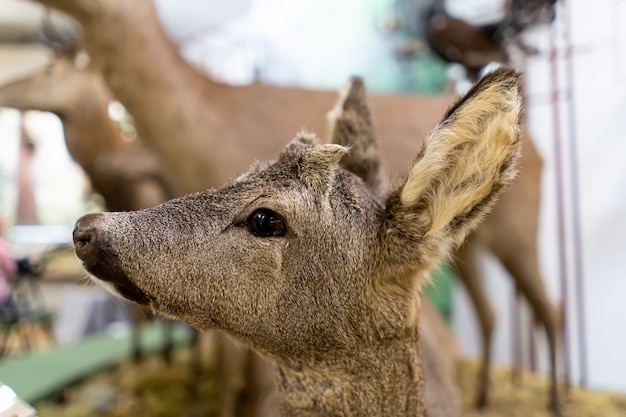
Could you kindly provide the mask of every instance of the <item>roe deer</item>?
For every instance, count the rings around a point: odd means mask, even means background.
[[[85,215],[78,220],[73,233],[76,254],[87,271],[117,293],[162,314],[187,321],[199,329],[220,328],[274,362],[283,415],[426,416],[421,362],[419,320],[420,286],[453,247],[459,246],[514,178],[520,147],[519,136],[522,105],[518,74],[504,68],[484,77],[445,115],[426,142],[402,184],[386,196],[374,195],[358,176],[338,166],[347,149],[338,144],[321,144],[313,134],[300,133],[273,162],[259,164],[225,187],[188,195],[139,212],[102,213]]]
[[[122,133],[108,115],[108,104],[113,98],[106,85],[97,72],[76,69],[69,59],[58,57],[36,74],[0,87],[0,107],[10,107],[22,110],[35,110],[46,111],[56,114],[62,122],[66,147],[72,159],[78,163],[86,174],[95,190],[102,195],[108,209],[113,211],[136,210],[156,205],[176,196],[172,188],[172,179],[165,173],[158,156],[150,149],[137,143],[131,143],[123,138]]]
[[[446,0],[434,0],[427,9],[422,18],[423,35],[431,51],[445,61],[461,63],[467,71],[467,77],[474,82],[482,69],[491,62],[507,63],[511,65],[511,50],[517,48],[526,53],[534,53],[536,49],[524,43],[521,34],[526,30],[538,25],[551,22],[555,15],[555,0],[512,0],[507,2],[504,16],[497,22],[480,25],[473,25],[461,19],[453,17],[446,11]]]
[[[447,62],[456,62],[462,64],[467,71],[468,76],[472,82],[476,80],[481,69],[491,62],[505,62],[507,59],[505,47],[497,40],[499,24],[491,24],[483,26],[472,25],[465,21],[451,16],[446,9],[445,0],[434,0],[422,16],[423,36],[431,51],[440,58]]]
[[[281,87],[259,83],[243,87],[220,85],[202,74],[182,58],[160,24],[153,0],[139,0],[132,3],[122,0],[35,0],[39,3],[62,10],[76,19],[82,26],[81,41],[92,60],[93,68],[100,72],[115,95],[134,117],[140,134],[175,176],[177,189],[187,193],[220,186],[246,168],[255,159],[270,159],[284,144],[285,138],[304,126],[320,133],[325,127],[321,116],[335,99],[334,92]],[[483,286],[474,248],[482,245],[496,256],[529,302],[536,317],[546,330],[550,362],[550,407],[557,411],[559,406],[556,377],[556,313],[544,287],[538,261],[537,235],[539,215],[542,160],[526,128],[522,134],[523,149],[519,178],[500,200],[486,220],[470,238],[469,243],[454,255],[455,267],[467,288],[479,320],[482,342],[482,363],[476,388],[476,405],[483,406],[487,403],[488,381],[491,359],[491,343],[495,319]],[[400,95],[371,95],[371,101],[376,117],[376,132],[382,138],[381,147],[388,173],[394,177],[403,175],[421,144],[421,140],[451,103],[452,97],[436,98]],[[510,10],[524,8],[522,2],[513,1]],[[512,19],[520,13],[506,14]]]
[[[173,173],[179,190],[186,194],[223,185],[248,167],[253,161],[273,158],[295,131],[305,128],[321,133],[325,128],[324,115],[336,100],[336,91],[328,91],[281,87],[259,83],[246,86],[234,87],[214,82],[185,60],[163,30],[152,0],[125,1],[121,0],[36,0],[41,4],[64,11],[81,23],[81,43],[89,55],[91,68],[100,73],[115,96],[133,116],[139,134],[161,157],[164,165]],[[401,154],[398,166],[408,166],[421,140],[453,102],[451,97],[419,97],[395,95],[371,95],[371,99],[378,122],[375,130],[385,140],[381,145],[386,151],[390,142],[398,149],[387,154]]]
[[[132,3],[122,0],[35,0],[39,3],[62,10],[76,19],[82,26],[81,40],[92,61],[94,69],[100,72],[115,95],[134,117],[138,131],[175,177],[177,189],[185,193],[221,186],[247,167],[255,159],[270,159],[284,144],[285,138],[304,126],[320,133],[325,127],[321,116],[335,100],[334,92],[281,87],[259,83],[242,87],[234,87],[215,83],[183,59],[162,28],[152,0],[139,0]],[[518,181],[504,194],[487,219],[470,238],[470,244],[455,254],[456,269],[467,288],[478,317],[482,342],[482,363],[476,388],[476,406],[487,404],[489,371],[491,364],[491,342],[495,319],[483,286],[474,248],[483,246],[496,256],[530,304],[535,315],[546,331],[549,348],[550,380],[549,406],[558,413],[559,404],[556,377],[556,312],[546,292],[539,269],[537,239],[542,161],[526,128],[522,134],[523,149]],[[431,98],[416,96],[378,94],[370,97],[376,117],[376,133],[385,140],[380,143],[388,171],[394,178],[403,176],[423,138],[451,103],[453,97]],[[524,8],[522,2],[514,1],[509,10]],[[506,16],[519,16],[517,12]]]

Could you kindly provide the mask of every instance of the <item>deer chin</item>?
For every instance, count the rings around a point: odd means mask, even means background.
[[[89,273],[91,280],[95,282],[113,294],[129,300],[138,304],[146,306],[150,305],[153,299],[132,282],[120,268],[98,261],[88,264],[84,260],[80,260],[82,267]]]
[[[121,283],[119,282],[109,284],[104,281],[107,285],[107,287],[112,288],[114,293],[115,294],[141,305],[147,306],[151,304],[152,299],[135,285],[129,281]]]

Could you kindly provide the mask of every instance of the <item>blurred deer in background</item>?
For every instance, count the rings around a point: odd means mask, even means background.
[[[466,69],[468,78],[474,81],[478,78],[479,71],[491,62],[503,62],[507,60],[505,47],[497,40],[499,24],[493,24],[478,26],[472,25],[462,20],[449,15],[445,7],[445,0],[434,0],[423,15],[423,35],[431,51],[446,62],[454,62],[462,64]]]
[[[119,128],[109,116],[108,107],[112,97],[101,77],[93,71],[76,69],[71,61],[65,58],[57,58],[45,68],[33,76],[0,87],[0,106],[10,107],[22,110],[36,110],[52,112],[58,116],[62,123],[67,150],[88,176],[95,190],[104,197],[108,211],[134,210],[154,206],[174,197],[170,181],[164,171],[156,154],[144,146],[124,139]]]
[[[385,195],[374,195],[358,176],[338,167],[348,149],[338,144],[321,144],[313,134],[300,133],[280,154],[276,161],[260,164],[225,187],[197,193],[137,212],[101,213],[80,217],[73,232],[76,252],[88,272],[125,297],[165,315],[181,319],[201,329],[219,328],[275,362],[282,415],[305,416],[345,416],[349,415],[426,416],[420,344],[420,289],[434,267],[473,229],[516,175],[522,103],[518,75],[509,70],[500,70],[484,78],[446,114],[427,140],[401,185]]]
[[[169,180],[154,152],[144,146],[124,140],[119,129],[108,115],[108,105],[112,97],[98,73],[76,69],[70,60],[59,57],[40,72],[28,78],[0,87],[0,106],[11,107],[22,110],[36,110],[52,112],[61,119],[67,148],[70,155],[83,169],[96,192],[100,193],[105,201],[107,209],[114,211],[128,211],[154,206],[174,197]],[[145,312],[135,307],[132,312],[134,324],[132,350],[133,357],[138,360],[141,355],[139,324],[145,320]],[[171,335],[167,336],[163,354],[167,359],[171,355],[172,345]]]
[[[322,116],[336,99],[333,92],[280,87],[258,83],[240,88],[215,83],[183,59],[162,29],[152,1],[146,0],[131,3],[120,0],[37,0],[42,4],[62,10],[74,17],[82,26],[81,39],[95,69],[100,72],[115,95],[133,116],[139,133],[172,173],[178,189],[186,193],[223,185],[256,160],[271,159],[293,132],[305,127],[320,132],[327,130]],[[467,286],[480,321],[483,346],[483,362],[477,387],[477,405],[486,405],[494,318],[483,287],[474,252],[475,247],[483,246],[496,256],[514,278],[517,286],[529,299],[537,317],[546,327],[550,347],[551,378],[550,405],[557,409],[555,354],[556,329],[553,308],[545,292],[539,270],[536,242],[542,161],[526,130],[522,134],[523,150],[519,178],[494,207],[493,212],[469,238],[469,243],[455,254],[455,265]],[[452,103],[453,97],[428,98],[404,95],[371,95],[370,99],[375,120],[375,134],[382,139],[381,148],[389,175],[394,178],[404,175],[423,138]]]
[[[304,127],[322,132],[326,129],[324,115],[335,102],[335,91],[315,91],[298,88],[287,88],[261,84],[233,87],[213,82],[182,58],[163,30],[151,0],[141,0],[131,4],[123,1],[43,0],[43,4],[65,10],[82,24],[81,43],[89,54],[92,68],[101,73],[112,92],[134,118],[139,134],[161,157],[166,167],[173,173],[181,191],[187,193],[226,183],[255,160],[271,158],[296,131]],[[408,96],[390,96],[372,95],[371,99],[377,119],[376,133],[385,139],[381,146],[386,150],[388,140],[400,142],[401,152],[408,167],[416,145],[415,140],[424,137],[452,102],[452,98],[416,98]]]
[[[446,8],[446,0],[434,0],[423,15],[422,19],[423,35],[431,51],[447,62],[460,64],[466,69],[468,78],[472,81],[476,80],[481,69],[491,62],[511,63],[510,53],[512,48],[518,48],[525,52],[535,53],[536,49],[523,42],[521,35],[525,30],[538,25],[551,22],[555,15],[555,0],[534,0],[530,1],[516,0],[507,1],[505,12],[502,20],[482,25],[474,25],[450,15]]]

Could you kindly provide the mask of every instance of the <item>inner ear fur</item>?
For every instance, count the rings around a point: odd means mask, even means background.
[[[504,68],[487,75],[451,108],[429,136],[402,185],[390,195],[380,231],[387,262],[403,267],[432,269],[453,248],[461,244],[465,237],[491,208],[497,197],[513,180],[517,174],[516,165],[520,151],[520,125],[522,117],[522,100],[520,92],[520,75],[513,70]]]

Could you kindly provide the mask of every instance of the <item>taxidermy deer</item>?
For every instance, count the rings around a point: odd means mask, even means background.
[[[522,102],[518,75],[510,70],[499,70],[479,81],[465,97],[452,107],[430,135],[401,185],[386,195],[374,195],[357,175],[338,167],[348,149],[338,144],[321,144],[313,134],[300,133],[273,162],[258,164],[225,187],[193,194],[138,212],[88,214],[77,221],[73,235],[76,253],[85,269],[113,291],[166,316],[180,318],[200,329],[219,328],[275,362],[282,415],[305,416],[425,416],[419,321],[420,287],[431,271],[475,227],[516,175]]]
[[[70,155],[81,167],[88,177],[94,189],[103,196],[108,210],[117,211],[138,210],[156,205],[174,197],[168,177],[164,171],[157,156],[149,149],[136,143],[132,144],[123,138],[119,129],[109,117],[107,109],[111,96],[99,74],[91,71],[76,69],[70,60],[59,57],[44,69],[30,77],[0,87],[0,107],[11,107],[22,110],[36,110],[52,112],[62,120],[66,146]],[[141,355],[141,350],[138,327],[135,326],[133,333],[132,354],[137,361]],[[133,320],[136,324],[145,320],[145,312],[133,310]],[[164,348],[164,355],[168,359],[172,348],[171,337],[167,337],[168,342]]]
[[[78,20],[82,26],[82,43],[89,54],[94,68],[100,72],[115,95],[133,116],[139,133],[157,154],[175,178],[177,190],[188,193],[223,185],[254,161],[272,158],[290,135],[303,127],[319,132],[327,131],[322,116],[336,99],[333,92],[281,87],[257,83],[243,88],[220,85],[204,76],[182,58],[161,27],[152,1],[90,0],[36,0],[42,4],[63,10]],[[476,390],[476,403],[480,406],[487,404],[487,397],[494,315],[484,291],[474,251],[477,246],[484,246],[499,259],[530,303],[537,318],[545,326],[550,349],[551,376],[550,405],[556,410],[558,406],[556,383],[556,315],[542,282],[537,255],[537,236],[542,160],[525,129],[521,138],[524,150],[521,157],[519,178],[494,207],[493,212],[469,238],[470,243],[454,255],[456,269],[466,285],[480,321],[483,350],[482,366]],[[381,149],[388,174],[394,178],[404,176],[423,138],[452,102],[452,97],[436,98],[395,95],[371,95],[370,99],[375,119],[375,134],[382,138]]]
[[[535,48],[527,45],[521,40],[521,34],[526,30],[538,25],[551,22],[555,16],[555,0],[512,0],[507,2],[505,13],[501,21],[484,25],[473,25],[461,19],[455,18],[446,11],[446,0],[433,0],[422,17],[423,34],[431,51],[445,61],[460,63],[465,67],[469,79],[475,82],[481,69],[491,62],[507,63],[511,64],[510,50],[516,48],[527,53],[537,52]]]
[[[95,190],[103,196],[108,209],[113,211],[136,210],[156,205],[174,197],[169,179],[161,166],[158,156],[148,148],[124,139],[120,130],[108,116],[108,104],[113,98],[97,72],[76,69],[70,59],[56,58],[48,66],[32,76],[0,87],[0,106],[10,107],[22,110],[36,110],[52,112],[58,116],[62,122],[66,146],[70,155],[83,169]]]

